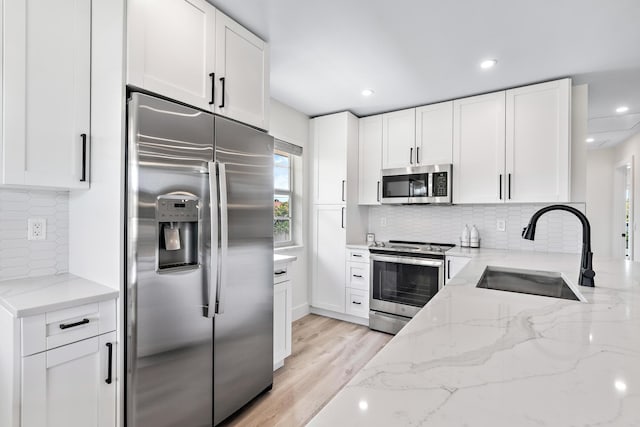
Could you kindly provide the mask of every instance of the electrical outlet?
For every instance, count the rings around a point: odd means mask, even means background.
[[[385,217],[381,217],[380,220],[380,224],[382,227],[386,227],[387,225],[387,218]]]
[[[28,221],[28,240],[46,240],[46,219],[40,218],[29,218]]]
[[[498,219],[496,223],[497,232],[498,231],[502,231],[502,232],[506,231],[506,221],[503,219]]]

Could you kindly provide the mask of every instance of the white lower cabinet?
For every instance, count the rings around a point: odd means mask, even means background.
[[[346,274],[345,283],[346,283],[345,296],[345,313],[350,315],[368,319],[369,315],[369,290],[370,286],[369,281],[369,271],[370,267],[368,250],[360,249],[353,249],[349,248],[347,251]]]
[[[290,280],[286,280],[286,267],[282,268],[276,268],[274,274],[275,281],[274,290],[274,312],[273,335],[274,339],[273,346],[273,353],[274,371],[280,367],[283,366],[285,358],[291,355],[292,315],[292,285]],[[285,278],[285,281],[279,281],[279,278]]]
[[[471,258],[467,257],[458,256],[454,256],[446,255],[446,264],[445,285],[453,278],[470,262]]]
[[[21,409],[22,427],[62,427],[115,426],[116,404],[115,362],[117,352],[115,331],[102,335],[87,339],[23,358],[22,367],[22,402]]]
[[[369,314],[369,292],[364,290],[357,289],[351,288],[347,288],[346,293],[346,298],[345,302],[346,308],[346,314],[366,318],[368,318]]]

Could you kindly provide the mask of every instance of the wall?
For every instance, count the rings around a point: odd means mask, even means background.
[[[62,273],[68,271],[68,253],[69,243],[68,239],[69,219],[68,213],[69,205],[67,192],[20,190],[0,188],[0,280],[15,278]],[[27,241],[27,218],[46,218],[46,240],[40,241]]]
[[[477,226],[481,238],[481,247],[503,249],[528,250],[550,252],[579,253],[581,249],[582,231],[579,220],[572,214],[565,212],[550,212],[541,217],[536,227],[536,238],[533,242],[521,238],[521,233],[534,212],[547,204],[515,204],[511,205],[477,205],[431,206],[424,205],[402,206],[388,205],[369,208],[369,231],[375,233],[377,242],[394,239],[459,244],[460,235],[465,224]],[[499,218],[506,220],[506,231],[497,231],[496,222]],[[584,204],[571,204],[575,207],[584,212]]]
[[[297,319],[309,313],[309,277],[308,272],[310,264],[305,244],[307,240],[310,221],[307,194],[311,194],[309,186],[310,180],[310,160],[311,155],[308,150],[309,126],[309,117],[277,101],[272,98],[270,110],[270,134],[276,138],[304,147],[302,159],[294,159],[293,165],[294,169],[294,194],[296,201],[293,212],[294,218],[298,218],[298,222],[294,220],[293,231],[296,244],[292,247],[276,249],[276,253],[296,256],[298,260],[291,264],[289,271],[293,286],[293,320]]]
[[[587,168],[588,172],[587,179],[586,212],[592,227],[592,250],[594,254],[594,259],[611,257],[612,249],[613,193],[613,178],[615,153],[614,149],[602,149],[600,150],[590,150],[587,155]]]
[[[571,201],[585,203],[587,190],[587,153],[585,140],[588,132],[588,84],[572,86],[571,125]]]
[[[638,160],[640,157],[640,132],[634,135],[624,142],[613,148],[613,166],[632,159],[634,171],[633,182],[633,199],[636,205],[633,210],[634,233],[637,234],[640,230],[640,173],[638,170]],[[640,238],[635,238],[633,244],[634,260],[640,260]]]

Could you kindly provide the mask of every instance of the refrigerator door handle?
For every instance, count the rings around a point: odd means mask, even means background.
[[[219,276],[219,288],[217,292],[218,301],[216,313],[220,314],[224,313],[224,308],[225,294],[224,290],[227,281],[226,276],[226,270],[228,250],[228,214],[227,191],[226,165],[223,163],[218,163],[220,206],[220,253]]]
[[[210,208],[211,248],[210,271],[210,276],[208,282],[208,303],[206,307],[206,316],[212,319],[215,315],[215,308],[217,300],[218,277],[219,273],[218,254],[219,250],[218,245],[219,226],[218,219],[218,189],[217,168],[214,162],[208,162],[209,178]]]

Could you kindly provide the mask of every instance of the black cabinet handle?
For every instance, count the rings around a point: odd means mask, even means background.
[[[219,79],[222,84],[222,89],[221,87],[222,93],[222,102],[219,108],[224,108],[225,106],[225,77],[222,77]]]
[[[68,324],[62,324],[62,323],[59,325],[60,329],[64,330],[70,328],[75,327],[86,324],[90,323],[90,320],[86,318],[85,318],[82,320],[74,323]]]
[[[362,302],[354,301],[352,301],[353,304],[360,305],[362,304]]]
[[[86,174],[87,152],[87,134],[83,133],[82,135],[81,133],[82,145],[82,170],[81,175],[80,182],[86,182]]]
[[[502,174],[500,174],[499,177],[499,199],[502,200]]]
[[[416,164],[419,164],[420,163],[419,156],[419,151],[420,147],[417,147],[416,150]]]
[[[380,181],[377,181],[377,200],[378,202],[382,201],[380,199]]]
[[[352,254],[352,257],[356,257],[360,258],[363,256],[360,254]]]
[[[111,343],[106,343],[106,345],[108,349],[108,370],[107,377],[105,381],[106,384],[111,384],[112,382],[112,374],[113,354],[113,344]]]
[[[413,148],[414,147],[410,148],[410,164],[413,164]]]
[[[345,208],[343,206],[341,209],[341,226],[344,230],[345,227],[344,222],[344,212]]]
[[[346,181],[344,180],[342,180],[341,183],[341,199],[342,201],[346,201],[345,198],[345,185]]]
[[[282,275],[287,273],[287,271],[278,271],[274,272],[274,275],[278,275],[276,276]]]
[[[511,199],[511,173],[509,173],[508,176],[508,199]]]
[[[451,279],[450,273],[451,265],[451,260],[447,260],[447,279]]]
[[[211,89],[211,101],[210,99],[209,105],[213,105],[215,102],[215,73],[210,73],[209,75],[211,78],[211,82],[212,86]]]
[[[354,273],[353,277],[360,278],[364,277],[361,275],[355,275]]]

